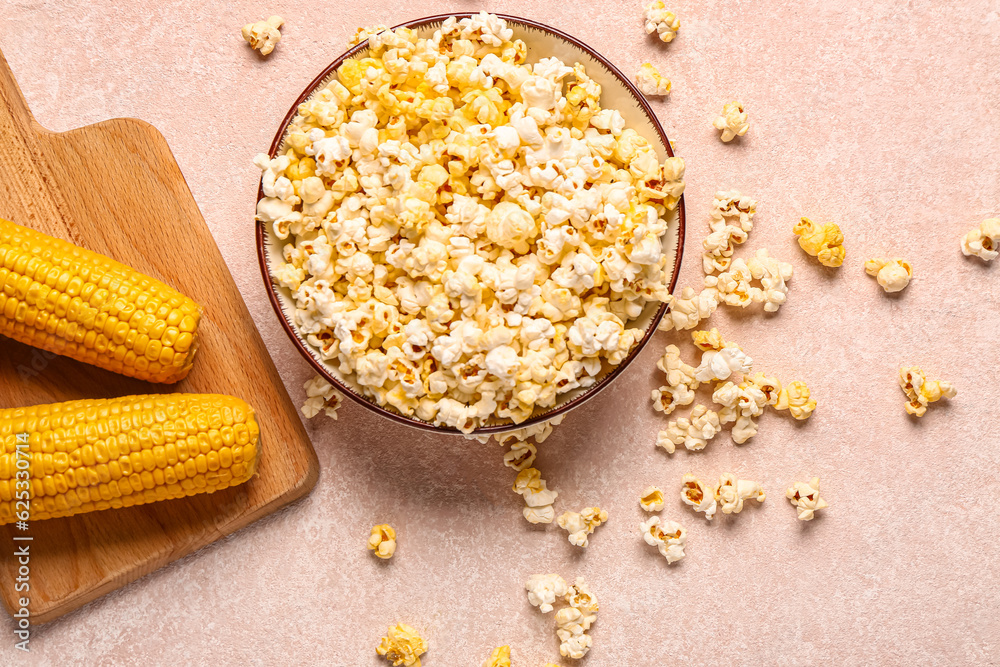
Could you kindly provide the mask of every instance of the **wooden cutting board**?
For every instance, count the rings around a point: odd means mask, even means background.
[[[112,510],[32,523],[25,533],[11,526],[0,526],[0,595],[10,611],[21,596],[29,597],[32,623],[47,622],[196,550],[309,493],[318,478],[318,462],[307,435],[232,278],[163,136],[149,124],[135,119],[114,119],[63,133],[51,133],[35,122],[3,57],[0,52],[0,217],[114,258],[172,286],[198,301],[205,308],[200,327],[201,344],[193,370],[183,382],[172,386],[152,385],[51,355],[0,337],[0,407],[26,406],[74,399],[171,392],[232,394],[249,402],[256,410],[261,429],[262,457],[258,476],[243,485],[220,492],[121,510]],[[15,592],[14,545],[30,544],[30,592]],[[33,537],[30,542],[12,540],[15,535]]]

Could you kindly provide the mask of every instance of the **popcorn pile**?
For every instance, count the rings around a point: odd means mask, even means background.
[[[950,382],[938,380],[931,381],[927,379],[923,370],[918,367],[901,367],[899,371],[899,384],[909,400],[905,406],[905,410],[909,414],[921,417],[925,414],[929,403],[935,402],[943,398],[954,398],[958,393]]]
[[[588,653],[592,645],[592,638],[586,633],[596,620],[596,615],[599,608],[597,600],[582,577],[578,577],[572,586],[568,586],[563,578],[557,574],[538,574],[530,576],[525,585],[529,603],[538,607],[542,613],[548,613],[554,610],[554,604],[558,601],[563,601],[567,605],[558,610],[555,615],[557,628],[556,633],[560,641],[560,655],[574,659],[581,659]]]
[[[888,293],[899,292],[907,286],[912,276],[912,266],[904,260],[899,258],[888,259],[874,258],[865,261],[865,269],[867,274],[876,278],[879,285]]]
[[[758,503],[763,503],[766,496],[760,484],[756,482],[738,479],[732,473],[722,473],[717,487],[706,484],[690,473],[684,475],[682,482],[681,499],[695,511],[704,513],[707,519],[711,520],[718,508],[726,514],[741,513],[746,499],[756,499]]]
[[[282,16],[274,15],[265,20],[244,25],[241,31],[242,38],[255,50],[259,50],[261,55],[266,56],[270,54],[281,39],[280,29],[284,23]]]
[[[400,623],[389,628],[386,636],[381,639],[381,643],[376,649],[377,654],[384,657],[392,663],[393,667],[420,667],[421,663],[419,656],[426,653],[428,647],[426,641],[420,637],[415,629],[405,624]]]
[[[1000,255],[1000,218],[990,218],[983,221],[978,227],[971,230],[961,238],[962,253],[966,256],[976,256],[985,261],[991,261]]]
[[[649,303],[668,299],[667,259],[660,243],[683,189],[683,160],[671,157],[661,164],[654,149],[614,110],[600,108],[601,88],[578,63],[571,67],[552,57],[528,66],[525,46],[501,18],[483,13],[467,19],[448,18],[429,40],[405,28],[370,35],[368,56],[345,60],[334,79],[298,108],[279,157],[256,156],[264,194],[255,216],[283,240],[283,260],[273,267],[273,278],[294,296],[294,323],[308,343],[381,406],[391,406],[404,415],[467,432],[495,418],[523,422],[537,410],[552,406],[561,393],[593,385],[601,372],[622,362],[644,332],[627,325]]]
[[[656,445],[673,454],[677,445],[683,444],[688,451],[700,451],[721,431],[723,425],[733,423],[732,436],[735,443],[743,444],[757,433],[757,424],[754,420],[763,414],[765,406],[770,405],[776,410],[788,410],[796,420],[808,419],[817,406],[804,382],[794,381],[783,387],[779,380],[759,372],[751,376],[753,360],[735,343],[724,339],[717,329],[692,331],[693,343],[703,354],[699,367],[692,367],[681,360],[678,346],[668,345],[657,366],[666,376],[667,384],[652,392],[653,409],[669,414],[678,405],[693,403],[696,389],[703,383],[716,382],[711,401],[722,407],[716,412],[701,404],[696,405],[688,417],[669,422],[666,429],[658,434]],[[738,383],[730,379],[735,372],[743,375]]]
[[[569,542],[575,546],[588,547],[588,537],[596,528],[608,521],[608,512],[596,506],[587,508],[578,513],[570,511],[565,512],[558,517],[557,522],[558,526],[569,533],[568,538]]]

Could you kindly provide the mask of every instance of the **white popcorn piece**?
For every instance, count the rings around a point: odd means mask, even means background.
[[[536,524],[551,524],[555,519],[555,515],[553,505],[546,505],[539,507],[525,507],[522,511],[524,517],[529,523]]]
[[[910,264],[901,258],[884,259],[879,257],[865,261],[865,270],[868,275],[875,277],[879,285],[888,293],[898,292],[907,287],[912,276],[912,268]]]
[[[905,406],[907,413],[921,418],[926,412],[928,404],[944,398],[954,398],[958,392],[950,382],[937,380],[931,381],[927,379],[923,370],[918,367],[901,367],[899,373],[899,384],[909,400]]]
[[[640,532],[645,542],[651,546],[657,547],[659,553],[665,557],[668,563],[676,562],[685,556],[684,550],[686,542],[686,531],[681,525],[673,521],[662,522],[660,516],[654,515],[639,525]]]
[[[658,70],[650,63],[643,63],[634,77],[638,88],[643,95],[648,96],[665,96],[670,93],[672,85],[670,80],[662,76]]]
[[[674,440],[674,436],[672,432],[668,430],[660,430],[657,435],[656,446],[664,449],[669,454],[673,454],[676,448]]]
[[[557,522],[558,526],[569,533],[568,538],[569,542],[575,546],[587,547],[589,542],[588,537],[598,527],[608,520],[608,512],[598,507],[589,507],[578,513],[570,511],[565,512],[558,517]]]
[[[538,508],[553,504],[559,493],[548,489],[545,480],[541,478],[540,470],[528,467],[520,471],[515,480],[513,490],[524,498],[525,504],[529,507]]]
[[[644,12],[644,27],[647,34],[655,33],[662,42],[669,43],[674,39],[680,27],[680,21],[674,13],[666,9],[662,0],[654,0],[646,5]]]
[[[735,246],[744,243],[753,227],[753,218],[756,212],[757,201],[735,190],[717,192],[712,203],[709,235],[703,240],[703,270],[708,275],[729,269],[731,264]]]
[[[658,512],[662,510],[664,506],[664,496],[661,490],[655,486],[648,486],[642,493],[640,497],[640,505],[643,510],[649,512]]]
[[[680,357],[680,352],[678,346],[670,344],[666,347],[664,354],[657,362],[657,367],[665,374],[668,386],[672,386],[685,385],[692,389],[696,389],[700,384],[695,378],[695,368],[685,363]]]
[[[985,220],[977,227],[971,230],[961,238],[962,253],[966,256],[976,256],[985,261],[991,261],[1000,255],[1000,218],[990,218]]]
[[[820,477],[813,477],[810,482],[796,482],[786,490],[786,497],[797,510],[799,520],[810,521],[815,517],[815,512],[828,507],[828,503],[820,497]]]
[[[665,314],[658,327],[659,330],[664,331],[693,329],[703,320],[709,317],[716,309],[719,303],[717,290],[704,290],[697,293],[691,287],[685,287],[678,298],[670,294],[666,302],[670,310]]]
[[[307,398],[301,408],[303,415],[309,420],[322,412],[331,419],[338,420],[338,410],[343,401],[344,396],[322,377],[317,375],[306,382],[304,386]]]
[[[676,407],[691,404],[694,400],[696,394],[686,385],[682,384],[674,386],[662,386],[657,389],[651,391],[651,398],[653,405],[655,411],[661,412],[665,415],[669,415]]]
[[[525,585],[529,603],[533,606],[538,607],[543,614],[553,611],[556,600],[561,599],[567,594],[568,588],[566,581],[557,574],[535,574],[530,576]]]
[[[683,476],[682,483],[681,498],[684,503],[690,506],[697,512],[701,512],[705,514],[706,519],[712,519],[717,509],[716,492],[715,488],[702,482],[692,474],[688,473]]]
[[[690,417],[669,422],[666,430],[661,432],[661,436],[666,438],[673,446],[683,444],[688,451],[702,451],[713,437],[722,430],[718,414],[701,404],[694,406]],[[671,448],[668,453],[673,453]]]
[[[726,380],[734,373],[749,373],[752,369],[752,359],[735,344],[731,344],[719,350],[709,350],[704,352],[700,363],[695,372],[695,379],[705,383],[717,380]]]
[[[282,243],[283,263],[274,263],[274,280],[290,291],[294,303],[293,322],[308,343],[379,406],[468,435],[484,424],[507,420],[517,425],[553,407],[564,393],[591,387],[602,372],[623,362],[644,334],[630,325],[647,303],[668,300],[669,268],[662,246],[669,212],[677,207],[684,188],[684,163],[679,157],[660,161],[655,150],[616,110],[600,108],[601,90],[582,67],[547,57],[529,66],[527,48],[501,18],[484,13],[447,21],[425,38],[408,28],[362,30],[355,39],[369,41],[366,57],[345,59],[333,79],[298,107],[278,156],[257,161],[265,194],[256,215]],[[527,434],[500,437],[541,442],[552,427],[538,424]]]
[[[576,607],[565,607],[556,612],[555,618],[557,626],[556,634],[560,641],[560,654],[564,657],[575,659],[581,659],[586,656],[592,646],[592,638],[586,632],[582,623],[584,614]]]
[[[261,55],[266,56],[270,54],[281,38],[280,28],[284,25],[284,18],[274,15],[265,20],[244,25],[241,31],[241,35],[251,48],[259,51]]]
[[[718,413],[720,424],[735,422],[732,431],[733,440],[737,444],[742,444],[757,434],[757,426],[753,419],[763,414],[764,408],[768,403],[768,398],[760,388],[751,381],[745,380],[738,385],[730,381],[718,386],[712,396],[712,401],[722,406]]]
[[[584,630],[589,630],[595,621],[599,606],[597,598],[591,590],[584,577],[576,577],[574,584],[568,587],[564,599],[567,604],[572,608],[579,610],[581,614],[579,618]]]
[[[735,100],[725,104],[721,115],[717,116],[712,124],[716,129],[721,131],[720,139],[724,142],[731,142],[734,138],[744,136],[749,128],[748,115],[745,110],[743,103]]]
[[[719,484],[716,490],[716,500],[724,514],[738,513],[742,511],[745,499],[756,499],[759,503],[763,503],[766,496],[760,484],[756,482],[745,480],[739,480],[732,473],[723,473],[720,477]]]
[[[509,451],[504,454],[504,464],[509,467],[519,472],[531,466],[534,461],[537,454],[537,449],[535,445],[529,442],[520,441],[514,443]]]

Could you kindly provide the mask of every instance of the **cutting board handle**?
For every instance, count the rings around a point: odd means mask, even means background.
[[[33,117],[16,81],[1,50],[0,53],[0,127],[12,122],[18,125],[24,126],[28,125],[33,121]]]

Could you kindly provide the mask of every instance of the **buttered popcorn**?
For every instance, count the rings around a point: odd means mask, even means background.
[[[731,142],[734,138],[744,136],[749,128],[748,115],[745,110],[743,103],[735,100],[725,104],[721,114],[714,119],[713,125],[716,129],[721,131],[720,139],[724,142]]]
[[[644,63],[640,67],[635,77],[636,83],[640,91],[646,96],[665,96],[669,94],[672,86],[670,80],[662,76],[658,70],[650,63]]]
[[[900,368],[899,375],[899,382],[900,386],[908,398],[905,408],[907,413],[921,418],[926,412],[928,404],[944,398],[952,398],[958,394],[953,385],[949,382],[937,380],[927,380],[925,373],[918,366]]]
[[[831,222],[820,225],[812,222],[809,218],[802,217],[793,229],[793,233],[797,236],[800,247],[808,254],[816,257],[821,264],[830,267],[838,267],[842,265],[846,254],[843,244],[844,237],[838,225]]]
[[[578,513],[570,511],[565,512],[558,517],[557,524],[569,533],[568,538],[569,542],[575,546],[587,547],[589,543],[588,537],[598,527],[608,520],[608,512],[598,507],[589,507]]]
[[[274,266],[274,280],[290,291],[295,302],[294,323],[307,342],[374,401],[411,417],[468,432],[493,418],[520,423],[556,402],[558,395],[594,384],[603,367],[620,364],[644,333],[627,325],[648,302],[667,300],[669,280],[661,240],[683,188],[683,161],[676,157],[661,163],[654,149],[614,110],[600,108],[601,89],[580,64],[570,66],[550,57],[528,66],[526,48],[502,19],[485,13],[461,20],[450,18],[427,40],[406,27],[369,36],[369,54],[346,60],[330,82],[299,107],[278,158],[257,157],[264,197],[258,204],[257,217],[284,242],[283,260]]]
[[[660,515],[654,515],[638,526],[645,542],[651,546],[655,546],[666,559],[668,563],[676,562],[685,556],[684,549],[686,542],[686,530],[679,524],[672,521],[662,522]]]
[[[664,506],[664,497],[662,492],[657,486],[648,486],[643,492],[640,498],[640,505],[643,510],[649,512],[658,512],[662,510]]]
[[[304,383],[307,398],[301,408],[302,413],[306,418],[310,419],[318,415],[322,410],[330,419],[338,420],[338,410],[344,398],[342,394],[335,389],[322,377],[318,375]]]
[[[353,46],[368,41],[370,37],[389,29],[384,25],[379,24],[371,27],[359,27],[356,31],[355,35],[349,40],[349,46]]]
[[[865,261],[865,269],[867,274],[876,278],[879,285],[888,293],[899,292],[907,286],[912,276],[912,266],[907,262],[899,258],[888,259],[875,258]]]
[[[977,227],[971,230],[961,238],[962,253],[966,256],[976,256],[985,261],[991,261],[1000,255],[1000,218],[990,218],[985,220]]]
[[[396,534],[394,529],[388,524],[375,525],[371,530],[367,546],[378,558],[385,560],[390,559],[394,554],[396,547]]]
[[[809,483],[796,482],[786,490],[786,497],[797,510],[799,520],[809,521],[815,517],[815,512],[828,507],[828,503],[819,496],[820,477],[814,477]]]
[[[420,637],[416,630],[410,626],[401,623],[389,628],[386,636],[381,639],[381,643],[376,649],[377,654],[384,657],[392,663],[393,667],[421,667],[420,655],[426,653],[428,647],[426,641]]]
[[[662,0],[654,0],[646,5],[644,12],[644,27],[647,34],[656,33],[661,41],[668,43],[673,40],[680,28],[680,21],[674,12],[667,10]]]
[[[489,658],[482,663],[481,667],[511,667],[510,649],[509,645],[504,645],[493,650]]]

